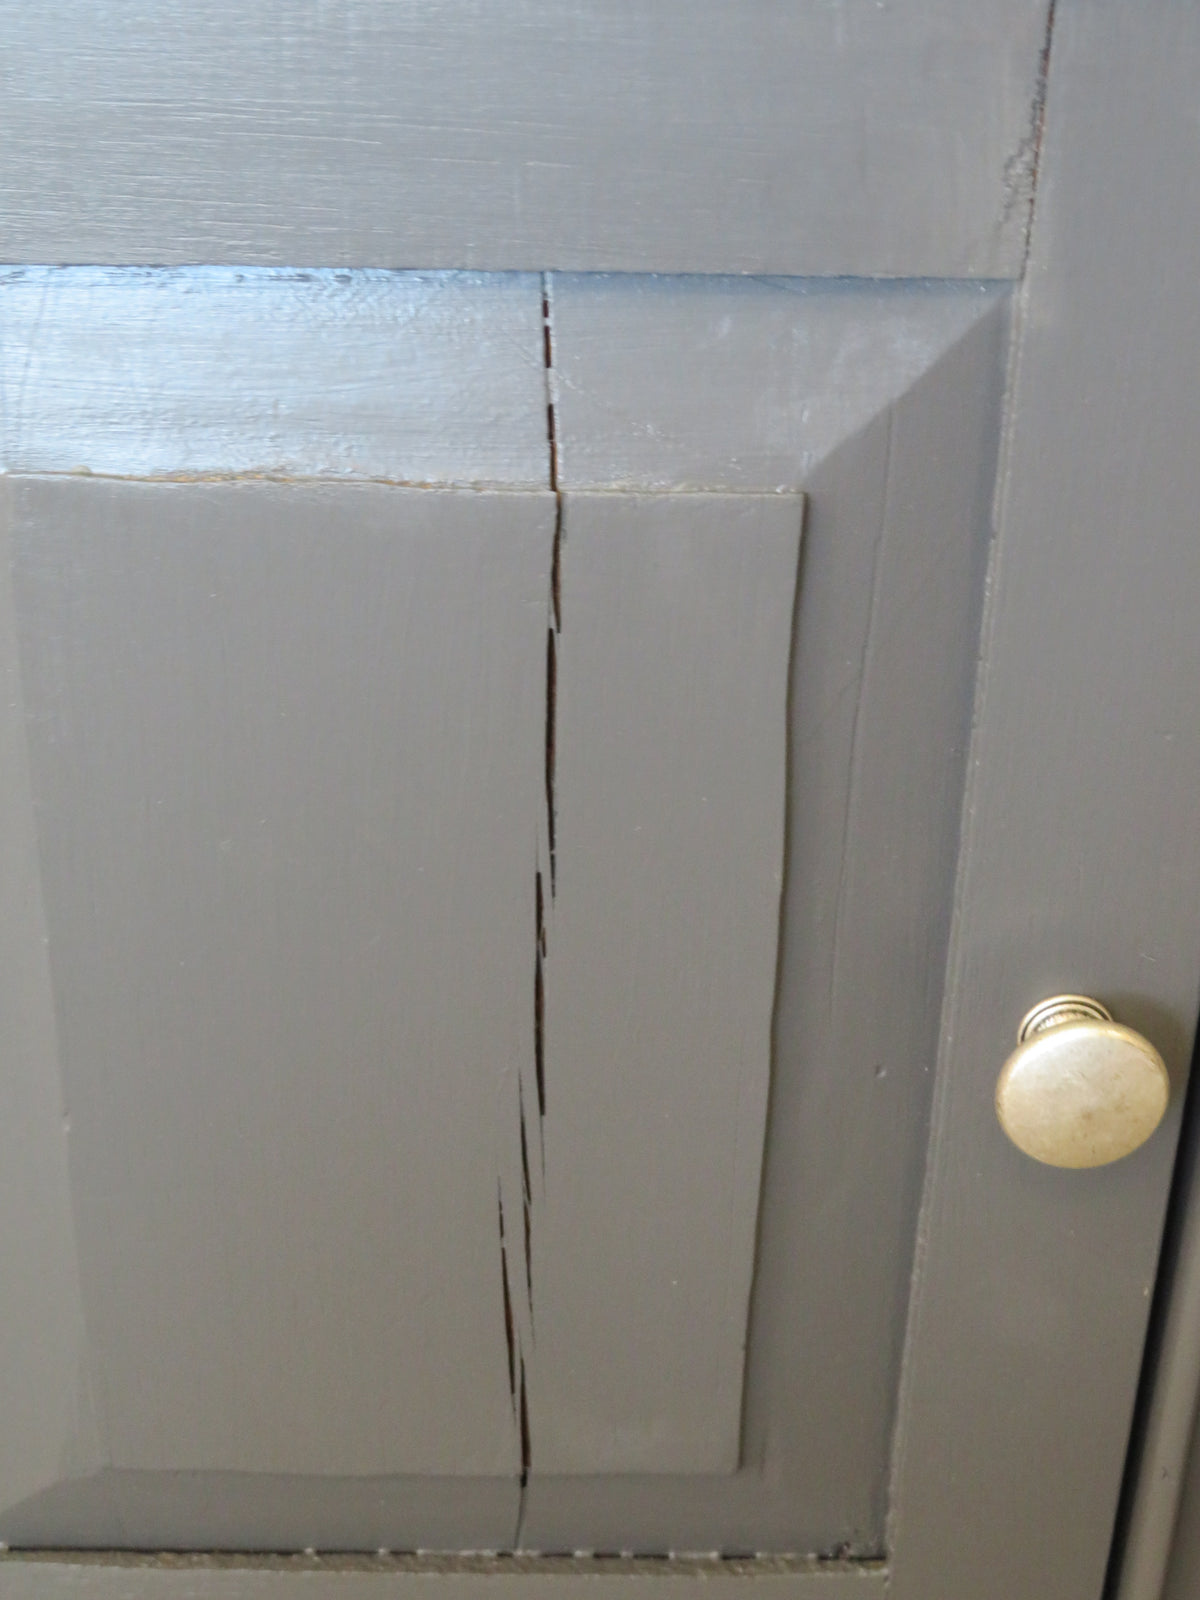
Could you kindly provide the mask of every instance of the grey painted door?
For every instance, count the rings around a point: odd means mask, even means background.
[[[453,6],[341,3],[298,16],[151,1],[120,18],[56,24],[12,6],[0,178],[0,525],[3,541],[0,1235],[0,1593],[401,1595],[411,1587],[686,1588],[1089,1600],[1103,1583],[1200,981],[1200,862],[1185,803],[1198,781],[1193,343],[1200,302],[1187,252],[1200,196],[1188,131],[1200,22],[1187,7],[995,0],[922,7]],[[1177,1095],[1152,1142],[1117,1166],[1076,1174],[1034,1165],[998,1129],[991,1091],[1024,1010],[1056,990],[1094,992],[1163,1049]],[[40,1559],[61,1548],[319,1553],[250,1566]],[[552,1552],[513,1569],[463,1552]]]

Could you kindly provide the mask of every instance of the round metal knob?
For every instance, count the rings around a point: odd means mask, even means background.
[[[1159,1051],[1137,1032],[1114,1022],[1106,1008],[1086,996],[1062,995],[1046,1000],[1029,1012],[1020,1026],[1018,1047],[1002,1068],[995,1095],[997,1114],[1006,1134],[1019,1149],[1043,1163],[1066,1168],[1093,1167],[1119,1160],[1143,1144],[1159,1125],[1169,1098],[1169,1079]]]

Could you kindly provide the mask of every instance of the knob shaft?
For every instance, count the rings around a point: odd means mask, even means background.
[[[1059,995],[1037,1005],[1022,1022],[1018,1046],[1002,1068],[996,1091],[996,1111],[1005,1133],[1020,1150],[1039,1161],[1066,1169],[1105,1165],[1129,1155],[1151,1136],[1164,1114],[1169,1096],[1169,1078],[1160,1053],[1140,1034],[1115,1022],[1105,1007],[1085,996]]]

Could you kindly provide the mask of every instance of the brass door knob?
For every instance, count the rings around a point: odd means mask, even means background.
[[[1064,1168],[1085,1168],[1114,1162],[1133,1152],[1150,1137],[1162,1118],[1169,1096],[1169,1078],[1159,1051],[1137,1032],[1114,1022],[1106,1008],[1088,996],[1062,995],[1046,1000],[1031,1010],[1020,1025],[1018,1046],[1001,1070],[995,1096],[997,1115],[1006,1134],[1019,1149],[1040,1162]]]

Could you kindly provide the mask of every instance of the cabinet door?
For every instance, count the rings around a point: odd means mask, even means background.
[[[0,1575],[6,1595],[193,1596],[671,1589],[1091,1600],[1103,1582],[1200,982],[1199,857],[1187,820],[1200,762],[1190,709],[1197,595],[1193,227],[1197,180],[1187,143],[1200,25],[1183,7],[992,0],[922,10],[587,6],[329,6],[299,19],[212,4],[58,25],[11,7],[0,343],[3,695],[0,1232]],[[1126,1161],[1080,1173],[1034,1163],[1005,1139],[993,1112],[994,1081],[1028,1007],[1061,991],[1093,993],[1162,1049],[1176,1090],[1160,1131]]]

